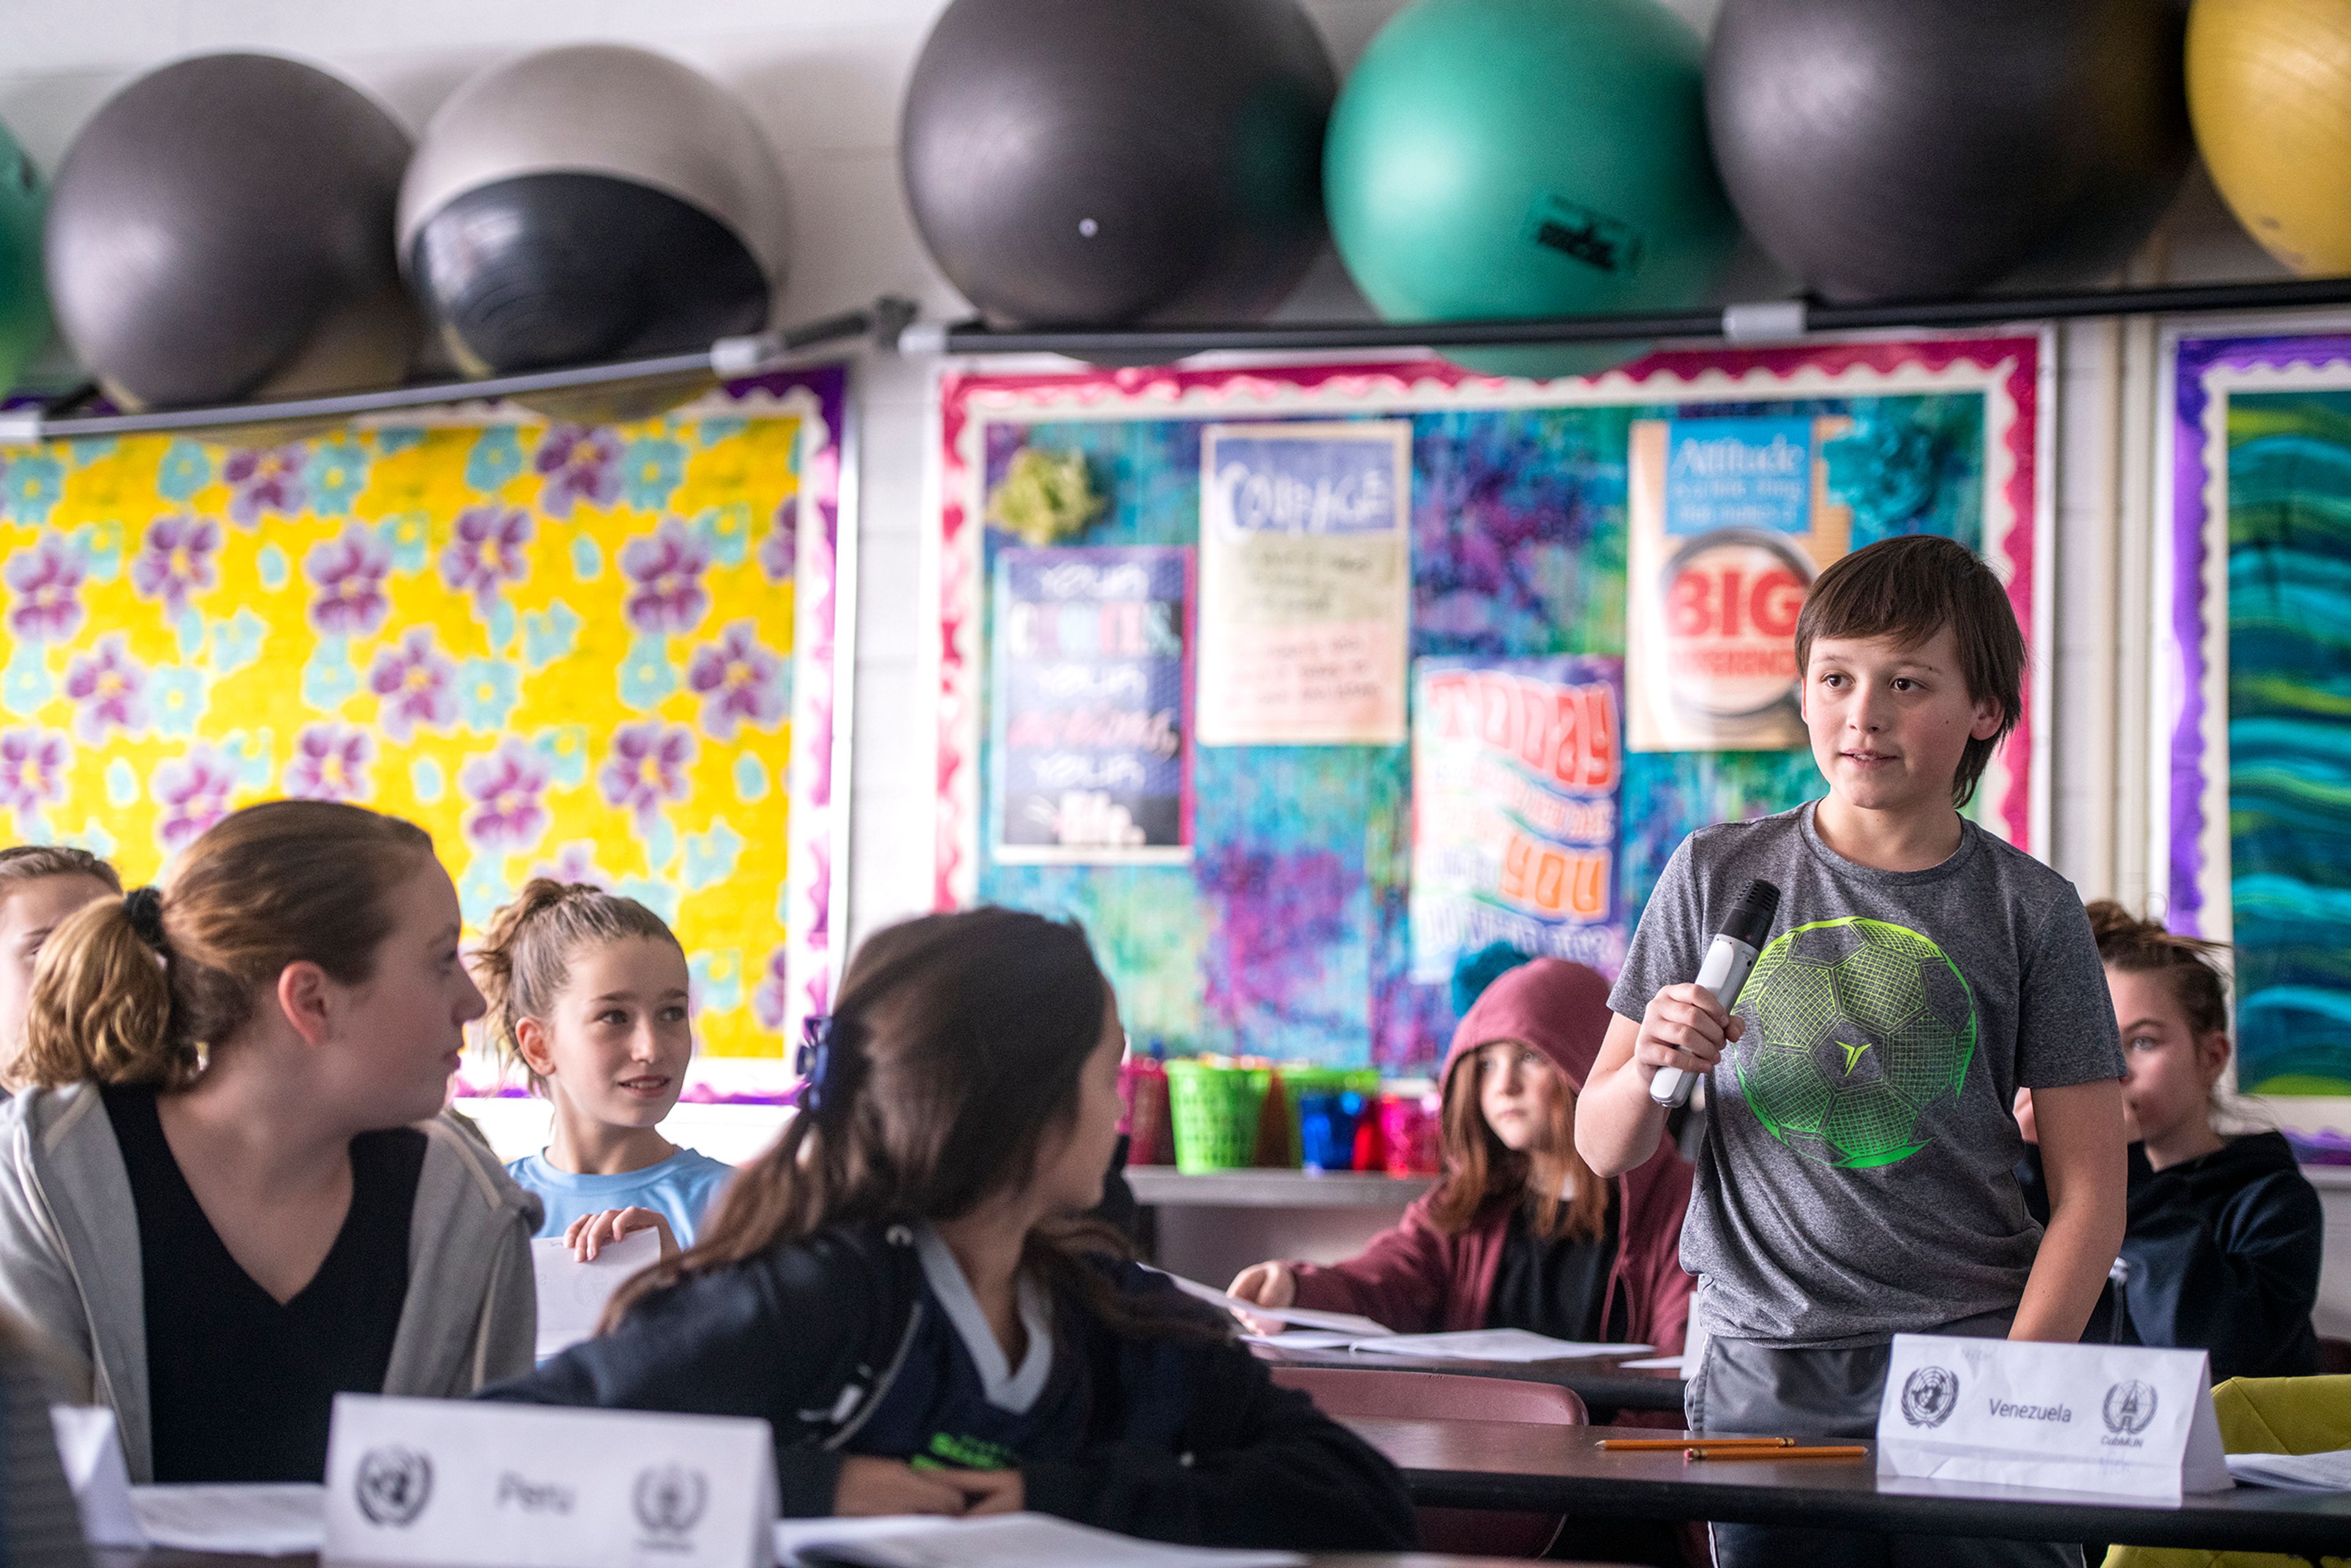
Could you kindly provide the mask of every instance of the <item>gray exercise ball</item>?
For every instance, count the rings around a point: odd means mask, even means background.
[[[900,161],[908,200],[921,236],[943,272],[989,319],[1007,323],[1103,325],[1259,319],[1279,306],[1298,285],[1324,242],[1322,151],[1337,81],[1319,33],[1296,0],[954,0],[935,24],[914,67],[904,100]]]
[[[616,45],[580,45],[534,53],[475,77],[449,99],[427,126],[401,192],[398,250],[415,293],[457,360],[473,374],[517,371],[705,348],[718,338],[764,329],[788,270],[791,235],[783,174],[767,138],[737,97],[694,68],[659,54]]]
[[[371,98],[337,77],[290,58],[223,53],[181,60],[133,81],[101,106],[71,144],[53,183],[45,245],[47,278],[57,322],[69,346],[118,402],[135,407],[185,406],[387,386],[404,378],[422,333],[401,282],[392,245],[396,194],[412,144],[403,128]]]
[[[1710,133],[1723,180],[1746,226],[1772,257],[1825,298],[1851,301],[1945,298],[2009,282],[2091,279],[2120,265],[2145,238],[2177,193],[2191,156],[2183,75],[2184,5],[2180,0],[1726,0],[1716,24],[1706,69]]]

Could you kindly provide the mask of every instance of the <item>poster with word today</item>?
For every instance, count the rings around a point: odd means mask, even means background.
[[[1412,747],[1414,831],[1410,903],[1413,981],[1445,984],[1459,959],[1494,942],[1507,943],[1522,952],[1586,963],[1613,977],[1623,963],[1629,929],[1616,889],[1624,661],[1613,657],[1564,656],[1493,663],[1457,658],[1422,658],[1414,664],[1416,722]]]
[[[1409,421],[1211,426],[1201,436],[1199,739],[1209,746],[1400,744],[1405,737],[1410,580],[1406,527],[1411,428]]]
[[[1851,510],[1831,500],[1824,450],[1851,423],[1836,416],[1636,420],[1632,425],[1628,476],[1627,663],[1631,747],[1641,751],[1798,749],[1805,744],[1792,641],[1797,619],[1814,577],[1850,548]]]
[[[1008,548],[996,559],[992,716],[998,767],[992,781],[996,856],[1005,862],[1094,863],[1182,861],[1190,844],[1189,709],[1185,647],[1192,551],[1177,547],[1085,549]]]

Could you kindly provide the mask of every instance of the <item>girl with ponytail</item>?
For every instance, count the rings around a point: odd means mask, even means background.
[[[782,1512],[790,1515],[1042,1511],[1162,1541],[1313,1550],[1391,1550],[1412,1543],[1414,1513],[1394,1468],[1295,1393],[1277,1388],[1221,1322],[1130,1261],[1117,1235],[1081,1218],[1099,1202],[1121,1113],[1116,1083],[1124,1039],[1115,1000],[1080,930],[1032,915],[987,908],[906,921],[866,940],[843,977],[833,1017],[813,1022],[802,1058],[807,1096],[777,1145],[739,1173],[692,1247],[622,1285],[603,1333],[488,1396],[514,1400],[760,1416],[773,1427]]]
[[[642,904],[587,885],[538,878],[494,916],[473,964],[489,1007],[487,1031],[509,1066],[528,1074],[532,1089],[553,1103],[549,1141],[542,1152],[510,1162],[507,1169],[546,1208],[540,1236],[563,1237],[581,1260],[593,1260],[601,1246],[640,1230],[656,1231],[664,1259],[675,1259],[733,1172],[733,1167],[666,1140],[658,1126],[675,1106],[693,1050],[687,961],[666,923]]]
[[[332,1400],[339,1392],[454,1396],[530,1365],[536,1319],[528,1242],[538,1207],[442,1109],[466,1025],[485,1006],[458,956],[458,901],[425,833],[412,824],[347,804],[277,800],[232,813],[187,848],[156,885],[89,902],[48,936],[36,966],[17,1076],[31,1086],[0,1106],[0,1302],[29,1319],[67,1354],[78,1396],[113,1406],[134,1483],[319,1480]]]
[[[2085,1341],[2207,1350],[2214,1379],[2311,1375],[2321,1370],[2313,1321],[2325,1241],[2322,1205],[2284,1137],[2274,1131],[2225,1135],[2213,1124],[2218,1091],[2232,1053],[2222,946],[2183,936],[2103,899],[2086,910],[2105,970],[2125,1053],[2123,1086],[2129,1147],[2127,1230],[2104,1294],[2085,1334]],[[2047,1197],[2029,1091],[2020,1091],[2015,1110],[2029,1147],[2017,1171],[2029,1207],[2045,1218]]]

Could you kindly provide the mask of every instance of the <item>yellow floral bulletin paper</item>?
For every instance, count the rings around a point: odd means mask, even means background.
[[[17,841],[70,841],[110,858],[134,886],[233,807],[281,795],[350,800],[413,820],[431,831],[473,929],[534,873],[596,882],[646,903],[678,931],[695,977],[700,1099],[780,1094],[799,1017],[826,999],[831,889],[831,745],[841,371],[768,379],[657,421],[614,428],[497,422],[350,430],[286,444],[239,449],[155,436],[55,444],[0,453],[0,583],[8,643],[0,682],[0,798]]]

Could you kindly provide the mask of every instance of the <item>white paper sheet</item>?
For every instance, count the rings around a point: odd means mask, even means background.
[[[1141,1541],[1040,1514],[1021,1513],[967,1521],[916,1516],[864,1520],[785,1520],[776,1526],[777,1560],[787,1567],[840,1563],[866,1565],[870,1568],[1301,1568],[1308,1559],[1295,1552],[1184,1547]]]
[[[270,1483],[266,1484],[145,1486],[131,1488],[131,1504],[148,1541],[156,1547],[212,1553],[287,1555],[319,1552],[324,1543],[323,1487],[315,1483]]]
[[[1352,1348],[1359,1352],[1419,1358],[1478,1360],[1508,1363],[1523,1363],[1612,1355],[1652,1349],[1652,1345],[1562,1341],[1515,1328],[1378,1338],[1358,1342]]]
[[[538,1308],[537,1357],[542,1361],[593,1335],[608,1301],[622,1282],[660,1258],[658,1231],[644,1230],[602,1247],[594,1262],[575,1262],[570,1249],[559,1236],[533,1240],[532,1250]]]
[[[2259,1453],[2226,1455],[2226,1464],[2232,1477],[2241,1482],[2294,1490],[2328,1492],[2351,1490],[2351,1449],[2304,1455]]]
[[[1365,1342],[1352,1334],[1332,1332],[1293,1330],[1272,1335],[1243,1333],[1238,1336],[1244,1343],[1264,1344],[1285,1350],[1345,1350]]]
[[[1177,1275],[1166,1275],[1182,1292],[1235,1313],[1357,1336],[1388,1336],[1386,1326],[1366,1317],[1341,1312],[1295,1308],[1273,1309],[1244,1301],[1223,1291]]]
[[[1689,1369],[1685,1356],[1674,1355],[1629,1360],[1621,1364],[1622,1370],[1668,1370],[1687,1374]]]
[[[149,1544],[131,1504],[126,1461],[119,1439],[116,1419],[110,1406],[51,1406],[52,1429],[64,1471],[81,1520],[86,1542],[95,1547],[139,1549]]]

